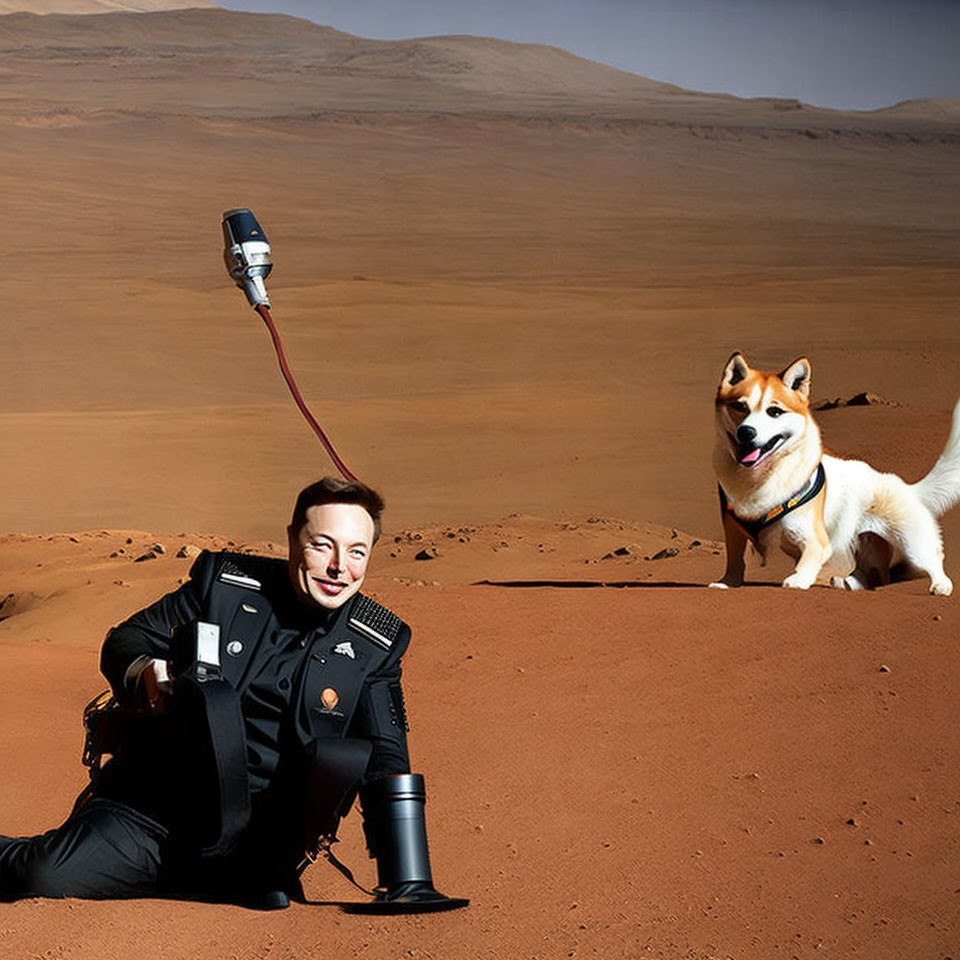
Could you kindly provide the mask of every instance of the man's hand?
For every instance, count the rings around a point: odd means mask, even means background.
[[[169,664],[165,660],[154,658],[146,662],[137,679],[135,691],[135,699],[137,703],[151,713],[163,713],[166,705],[166,699],[172,692],[173,686],[169,671]]]

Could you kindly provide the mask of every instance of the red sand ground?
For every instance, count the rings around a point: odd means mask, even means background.
[[[898,404],[818,413],[829,447],[916,480],[937,458],[957,394],[960,221],[956,104],[917,104],[871,114],[842,114],[791,103],[693,95],[538,48],[460,38],[381,45],[289,20],[199,11],[74,19],[0,16],[0,176],[8,241],[0,363],[0,458],[4,479],[0,547],[0,746],[6,759],[0,830],[32,833],[63,818],[81,785],[79,711],[101,687],[96,652],[106,629],[186,576],[182,544],[279,551],[292,494],[329,465],[286,396],[264,332],[221,270],[219,212],[249,204],[274,241],[274,311],[305,394],[355,471],[384,487],[391,505],[369,587],[415,627],[405,670],[415,767],[427,775],[431,842],[438,886],[474,902],[453,915],[372,920],[341,913],[335,904],[361,896],[325,864],[306,874],[313,904],[270,915],[200,904],[29,901],[0,907],[0,956],[85,958],[532,957],[939,960],[960,955],[957,600],[930,599],[919,581],[863,595],[777,589],[786,565],[747,569],[757,585],[723,594],[703,588],[724,565],[710,459],[713,389],[727,355],[738,347],[759,367],[811,356],[818,399],[871,391]],[[368,885],[375,878],[350,817],[339,853]],[[945,519],[947,570],[957,579],[960,513]],[[133,562],[157,541],[164,554]]]

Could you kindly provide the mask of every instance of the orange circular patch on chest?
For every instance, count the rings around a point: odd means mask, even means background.
[[[323,689],[320,696],[321,701],[325,708],[332,709],[336,707],[339,702],[340,697],[338,692],[333,687],[328,687]]]

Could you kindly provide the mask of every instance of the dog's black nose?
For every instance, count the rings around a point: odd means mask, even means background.
[[[757,432],[755,428],[748,425],[742,424],[737,428],[736,437],[739,443],[744,444],[748,443],[754,440]]]

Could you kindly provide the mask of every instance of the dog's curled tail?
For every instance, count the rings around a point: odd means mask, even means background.
[[[951,431],[944,449],[931,471],[913,486],[922,503],[937,516],[941,515],[960,501],[960,399],[953,410]]]

